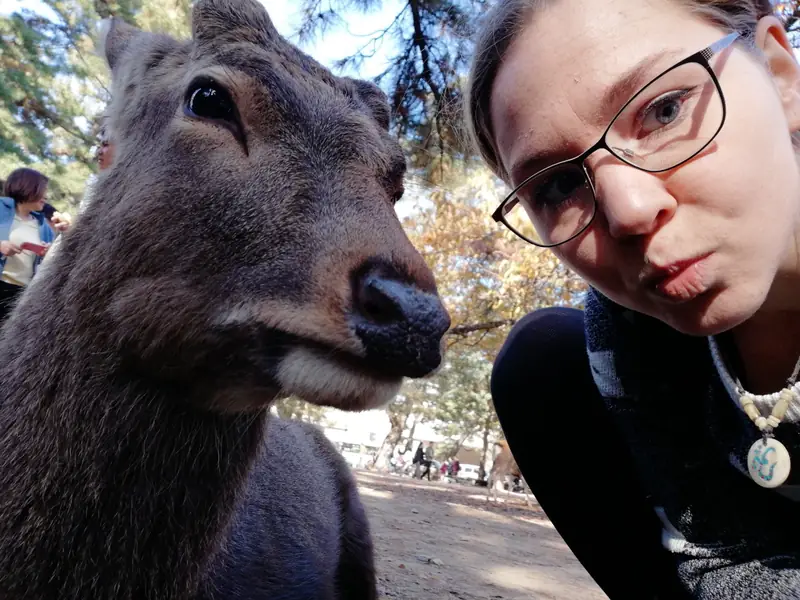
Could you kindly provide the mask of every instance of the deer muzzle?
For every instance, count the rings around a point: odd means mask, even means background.
[[[387,275],[379,270],[368,270],[360,275],[355,282],[352,324],[365,349],[367,362],[384,374],[409,377],[423,377],[438,368],[442,360],[442,338],[450,326],[450,318],[438,295],[420,289],[412,283]]]

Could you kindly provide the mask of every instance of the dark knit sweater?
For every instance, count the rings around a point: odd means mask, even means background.
[[[664,521],[663,545],[673,553],[681,580],[694,597],[703,600],[773,600],[800,599],[800,504],[790,497],[800,482],[800,423],[784,422],[774,434],[791,453],[794,469],[781,491],[762,489],[745,474],[748,449],[760,437],[757,429],[730,397],[713,362],[708,339],[683,335],[657,320],[623,309],[592,289],[586,301],[587,346],[594,379],[615,422],[632,449],[640,477],[654,509]]]

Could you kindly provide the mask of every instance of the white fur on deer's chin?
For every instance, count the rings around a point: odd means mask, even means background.
[[[317,351],[302,347],[298,347],[291,350],[280,363],[277,374],[277,380],[286,392],[293,394],[315,404],[327,405],[344,410],[364,410],[381,407],[390,401],[398,392],[402,383],[402,377],[395,380],[379,380],[336,362]]]

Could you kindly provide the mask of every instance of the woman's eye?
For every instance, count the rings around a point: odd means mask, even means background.
[[[647,134],[670,125],[680,118],[684,99],[689,90],[677,90],[661,97],[648,104],[646,108],[642,111],[640,122],[644,133]]]
[[[585,179],[577,172],[556,173],[544,181],[537,187],[535,194],[535,204],[541,208],[555,208],[576,195],[580,189],[586,184]]]
[[[214,83],[204,83],[196,85],[190,89],[188,96],[187,107],[189,113],[193,116],[209,119],[229,121],[234,121],[236,115],[235,106],[229,94],[226,90]]]

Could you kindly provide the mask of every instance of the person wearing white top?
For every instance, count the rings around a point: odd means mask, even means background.
[[[14,304],[16,298],[33,277],[44,255],[56,236],[41,211],[44,207],[47,187],[50,179],[33,169],[21,168],[11,173],[4,185],[4,197],[0,197],[0,322],[4,321]]]

